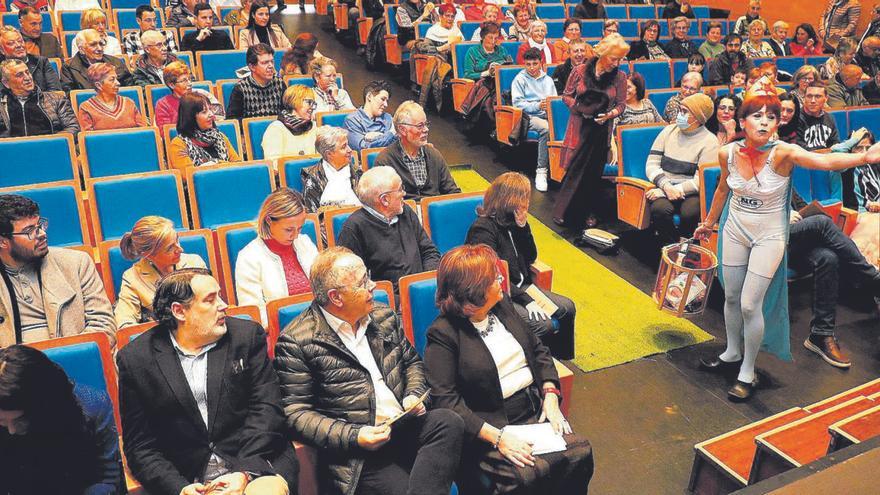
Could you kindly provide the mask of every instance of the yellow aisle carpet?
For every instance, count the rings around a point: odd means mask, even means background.
[[[539,259],[553,268],[553,290],[572,299],[577,306],[576,331],[576,354],[574,363],[584,371],[592,371],[625,363],[643,357],[711,340],[711,336],[686,319],[673,317],[656,309],[656,305],[650,297],[578,249],[532,216],[529,222],[538,247]],[[489,184],[475,171],[469,168],[452,168],[453,177],[464,192],[483,191]]]

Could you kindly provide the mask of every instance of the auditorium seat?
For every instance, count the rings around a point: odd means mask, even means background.
[[[631,19],[654,19],[658,18],[657,13],[657,8],[653,5],[628,5],[628,17]]]
[[[59,11],[54,13],[57,20],[57,27],[59,32],[72,31],[77,32],[81,30],[81,18],[84,11]]]
[[[285,81],[288,86],[297,85],[303,85],[311,88],[315,87],[315,81],[311,75],[283,75]],[[342,74],[338,73],[336,83],[339,88],[344,88],[344,80]],[[284,52],[275,52],[279,54]]]
[[[264,154],[262,148],[262,142],[263,136],[266,130],[271,123],[277,121],[277,117],[255,117],[251,118],[246,118],[242,120],[242,124],[244,135],[245,146],[248,158],[252,160],[260,160],[264,158]]]
[[[627,6],[625,5],[605,5],[605,10],[607,18],[610,19],[623,20],[628,19]]]
[[[229,78],[227,79],[214,80],[215,95],[218,100],[223,104],[224,108],[229,108],[229,103],[234,86],[240,81],[236,78]]]
[[[548,20],[564,20],[566,17],[566,11],[564,3],[545,3],[543,4],[537,4],[535,8],[538,18]],[[557,38],[561,36],[555,36],[551,38]]]
[[[117,331],[117,350],[121,349],[130,343],[144,333],[158,324],[154,321],[148,321],[148,322],[127,326],[124,328]]]
[[[119,88],[119,95],[125,97],[132,99],[135,103],[139,111],[146,117],[147,114],[142,90],[140,86],[128,86]],[[96,95],[96,90],[92,89],[84,89],[80,90],[74,90],[70,92],[70,98],[74,113],[78,114],[78,110],[81,105],[90,98]]]
[[[117,28],[121,30],[130,30],[140,29],[137,23],[136,11],[136,7],[143,4],[141,0],[113,0],[113,17]],[[164,12],[160,9],[156,9],[156,27],[160,28],[164,26]],[[125,7],[118,5],[127,3],[134,5],[133,7]]]
[[[847,112],[848,116],[848,124],[847,131],[850,133],[863,127],[867,128],[875,136],[880,135],[880,107],[874,106],[869,107],[849,107]],[[850,136],[841,135],[841,142]]]
[[[675,89],[660,89],[647,91],[647,97],[655,107],[660,115],[664,116],[665,108],[669,100],[681,92],[677,88]]]
[[[522,110],[512,105],[512,96],[511,92],[513,80],[525,67],[518,65],[499,67],[495,71],[496,101],[495,105],[496,129],[496,139],[501,143],[512,145],[510,136],[513,129],[518,126],[522,119]],[[528,131],[527,136],[528,141],[537,141],[539,137],[535,131]],[[552,75],[558,64],[551,64],[546,66],[547,75]]]
[[[705,219],[711,206],[720,178],[720,167],[715,163],[709,164],[699,164],[699,172],[700,194],[701,221]],[[702,246],[711,250],[712,252],[717,253],[717,230],[708,239],[700,241]]]
[[[73,137],[68,133],[46,136],[24,137],[0,139],[0,154],[3,158],[0,162],[0,187],[10,187],[62,181],[71,181],[75,184],[79,184],[79,175]]]
[[[381,152],[385,148],[365,148],[360,151],[360,160],[361,166],[363,171],[366,171],[374,166],[376,159]]]
[[[398,30],[398,26],[396,18],[396,13],[397,5],[386,5],[384,15],[386,23],[385,25],[386,31],[384,39],[386,58],[387,63],[392,65],[399,66],[404,62],[408,62],[410,55],[408,50],[404,51],[403,47],[399,44],[397,38]]]
[[[466,41],[454,44],[452,51],[452,64],[453,72],[450,82],[453,101],[453,106],[456,112],[462,113],[462,104],[476,82],[472,80],[464,78],[464,66],[467,52],[471,47],[478,46],[480,42],[472,42]],[[517,53],[513,52],[510,57],[515,57]],[[480,23],[476,23],[473,32]],[[471,39],[466,34],[465,39]]]
[[[639,229],[647,229],[650,223],[650,214],[645,196],[646,192],[655,187],[647,178],[645,172],[646,161],[654,141],[665,126],[654,124],[618,126],[617,134],[619,154],[619,175],[617,179],[617,199],[618,219]]]
[[[17,12],[4,12],[0,18],[0,25],[13,27],[19,30],[21,27],[19,18]],[[42,12],[42,33],[53,33],[56,31],[55,26],[56,23],[54,18],[52,12]]]
[[[294,156],[284,157],[278,160],[277,169],[279,173],[279,182],[282,187],[288,187],[301,193],[303,192],[303,186],[301,174],[302,170],[306,168],[320,163],[322,159],[321,155],[305,155],[301,156]]]
[[[241,133],[238,120],[234,119],[215,121],[217,127],[229,140],[239,155],[243,157],[246,155],[243,153]],[[166,125],[164,131],[164,140],[166,148],[166,154],[169,150],[171,141],[178,135],[176,127],[171,125]]]
[[[337,110],[339,111],[318,112],[315,119],[318,126],[326,125],[336,127],[343,127],[343,124],[347,116],[357,111],[355,110]]]
[[[170,88],[165,85],[149,85],[145,87],[146,93],[146,100],[149,113],[155,120],[155,107],[158,100],[170,94],[171,92]],[[193,81],[191,86],[195,89],[200,89],[208,92],[214,95],[213,88],[213,84],[209,81]],[[188,57],[190,52],[181,52],[177,53],[179,57],[182,53],[186,53]],[[190,67],[192,70],[192,66],[190,63]]]
[[[441,255],[458,246],[464,244],[468,230],[477,217],[476,208],[483,204],[484,191],[468,193],[459,193],[423,198],[420,204],[422,222],[425,230],[431,238]]]
[[[0,189],[0,194],[18,194],[29,198],[37,203],[40,209],[40,216],[48,219],[50,231],[48,238],[48,246],[61,247],[92,246],[83,205],[83,200],[79,185],[69,181],[31,186]]]
[[[352,207],[346,207],[331,209],[324,212],[323,221],[325,230],[327,237],[327,247],[332,247],[336,245],[336,237],[341,230],[344,223],[352,213],[361,208],[354,206]]]
[[[193,220],[194,228],[203,228],[216,229],[222,225],[255,220],[263,201],[270,192],[275,189],[274,176],[270,165],[266,162],[246,162],[241,164],[193,167],[186,170],[186,178],[189,199]]]
[[[645,81],[645,87],[647,90],[662,89],[667,89],[673,86],[671,66],[669,60],[664,61],[635,61],[631,63],[631,69],[636,72],[642,75]]]
[[[177,230],[189,229],[190,224],[187,216],[182,183],[179,172],[175,170],[163,171],[114,177],[91,179],[86,182],[92,223],[96,242],[107,240],[118,239],[133,226],[136,221],[146,215],[158,215],[171,220]]]
[[[158,130],[154,127],[81,132],[79,136],[79,145],[84,179],[159,171],[163,169],[165,162]]]
[[[785,57],[777,57],[775,60],[778,70],[786,72],[792,75],[801,67],[805,64],[805,58],[796,56],[789,56]]]
[[[246,66],[245,54],[246,50],[217,50],[215,51],[200,51],[196,53],[196,64],[200,79],[208,81],[215,81],[236,78],[236,71],[240,68]],[[181,38],[186,28],[181,28]],[[230,39],[232,34],[230,29]],[[214,28],[221,28],[222,26]]]

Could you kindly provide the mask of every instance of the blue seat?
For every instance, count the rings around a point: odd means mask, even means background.
[[[224,108],[228,108],[234,86],[238,83],[238,79],[226,79],[222,80],[215,80],[215,87],[219,88],[220,93],[222,97],[222,103]]]
[[[145,109],[143,106],[143,94],[140,86],[130,86],[120,88],[119,93],[120,96],[126,97],[134,101],[139,111],[143,114],[145,114]],[[92,89],[86,90],[75,90],[70,93],[73,98],[77,108],[90,98],[96,95],[96,91]]]
[[[113,8],[116,19],[117,25],[120,30],[131,29],[139,29],[139,25],[137,24],[136,7],[144,3],[142,0],[115,0],[113,3]],[[156,21],[158,28],[164,27],[163,25],[161,16],[157,16]],[[133,7],[120,7],[116,5],[121,2],[133,4]]]
[[[614,19],[621,20],[628,19],[627,9],[627,5],[605,5],[606,15],[608,19]]]
[[[324,112],[317,114],[317,118],[316,118],[318,125],[326,125],[334,127],[342,127],[346,118],[351,114],[355,112],[355,110],[343,110],[345,111],[329,112]]]
[[[0,25],[13,27],[20,30],[20,21],[17,12],[5,12],[0,19]],[[51,33],[54,31],[53,26],[52,12],[42,12],[42,33]]]
[[[816,56],[810,56],[806,57],[806,64],[812,65],[817,68],[821,65],[825,64],[829,57],[828,55],[820,55]]]
[[[542,17],[542,18],[547,26],[547,38],[554,39],[562,38],[564,30],[563,28],[564,24],[564,16],[559,19],[553,19]],[[515,57],[515,53],[510,55]]]
[[[93,179],[88,181],[92,213],[92,220],[95,232],[96,242],[121,238],[124,233],[130,230],[136,221],[146,215],[157,215],[170,219],[177,230],[189,228],[183,196],[183,190],[179,175],[176,171],[164,171],[147,174]]]
[[[242,145],[237,120],[231,119],[233,120],[225,120],[216,122],[217,127],[229,140],[240,156],[242,155]],[[169,135],[169,144],[178,134],[176,127],[169,127],[168,131]]]
[[[348,211],[346,212],[340,213],[333,215],[329,227],[330,227],[327,233],[328,239],[328,245],[331,245],[331,240],[333,244],[334,243],[345,222],[350,216],[354,211]]]
[[[652,5],[629,5],[628,8],[629,13],[628,17],[631,19],[653,19],[657,18],[656,7]]]
[[[720,177],[720,167],[716,166],[711,167],[704,167],[700,180],[701,190],[701,196],[704,200],[702,201],[701,208],[703,212],[708,213],[716,191]]]
[[[103,391],[107,391],[107,383],[105,379],[100,350],[98,344],[93,342],[86,342],[77,344],[55,347],[43,350],[47,357],[60,366],[75,385],[84,386]]]
[[[561,3],[548,3],[544,4],[539,4],[535,6],[537,16],[542,19],[550,19],[557,20],[566,18],[565,6]]]
[[[847,110],[843,109],[837,109],[835,110],[831,110],[828,112],[832,117],[834,119],[837,130],[841,140],[845,140],[849,135],[849,131],[850,127],[848,124],[848,117]]]
[[[604,20],[583,20],[581,23],[581,32],[583,38],[600,38],[603,36]]]
[[[797,166],[792,169],[791,178],[792,176],[792,186],[807,203],[812,201],[812,188],[811,183],[810,170],[799,166]]]
[[[72,137],[67,135],[52,135],[32,137],[0,139],[0,187],[10,187],[49,182],[78,180],[78,168]]]
[[[156,128],[147,128],[125,129],[106,131],[88,131],[80,134],[80,148],[83,159],[83,171],[85,178],[98,177],[157,171],[162,170],[162,156],[160,152],[160,139]]]
[[[303,186],[301,174],[303,169],[312,166],[321,162],[322,158],[316,154],[308,156],[286,159],[278,164],[278,168],[281,176],[281,185],[288,187],[301,193],[303,192]]]
[[[880,108],[874,107],[870,108],[853,108],[848,111],[848,120],[849,124],[847,129],[849,133],[862,127],[867,128],[875,136],[880,135]],[[849,136],[841,134],[841,140],[845,140]]]
[[[262,143],[263,136],[269,125],[278,119],[272,117],[258,117],[254,118],[249,118],[242,121],[245,143],[248,153],[248,157],[253,160],[260,160],[264,158]]]
[[[373,167],[378,156],[381,152],[381,149],[375,149],[368,152],[362,154],[364,158],[361,162],[365,161],[367,165],[367,170]]]
[[[463,78],[466,56],[471,47],[478,46],[479,42],[462,42],[454,45],[454,63],[453,65],[454,77],[459,78]],[[516,51],[511,53],[510,50],[505,47],[512,58],[516,58]]]
[[[788,73],[793,75],[797,70],[805,64],[805,57],[790,56],[788,57],[777,57],[776,62],[777,67],[780,71],[784,71]]]
[[[401,314],[404,327],[408,337],[412,339],[413,344],[419,355],[423,357],[427,341],[427,329],[440,313],[435,303],[435,295],[437,288],[437,281],[435,276],[430,278],[406,284],[401,278]]]
[[[398,27],[396,16],[397,5],[385,5],[386,34],[390,35],[397,36],[398,32]],[[407,62],[410,57],[410,51],[402,51],[402,61]]]
[[[671,72],[671,68],[668,61],[637,61],[632,63],[632,70],[642,75],[645,80],[645,85],[647,90],[656,89],[666,89],[672,87]]]
[[[679,89],[668,89],[666,90],[656,90],[648,92],[647,96],[654,105],[660,114],[663,115],[666,105],[670,99],[679,93]]]
[[[59,58],[51,58],[49,59],[48,59],[51,66],[55,71],[58,76],[60,77],[61,69],[61,62]]]
[[[639,30],[638,21],[634,20],[619,20],[619,34],[625,38],[637,38],[639,35]],[[611,7],[610,5],[606,5],[606,8]]]
[[[619,165],[621,168],[620,175],[648,181],[645,172],[645,164],[651,148],[656,138],[665,126],[661,125],[655,126],[644,126],[629,128],[625,126],[620,128],[621,141],[619,144],[620,156]]]
[[[710,17],[710,8],[707,6],[693,6],[693,10],[694,14],[697,19],[706,19]]]
[[[449,197],[440,196],[423,199],[421,206],[423,212],[422,216],[425,229],[429,231],[431,238],[441,255],[455,247],[464,244],[468,230],[477,217],[476,209],[483,204],[483,193],[473,194],[466,193],[462,195],[456,194]]]
[[[207,228],[214,229],[223,225],[255,220],[263,200],[274,188],[274,177],[269,165],[264,162],[246,165],[202,167],[187,169],[188,190],[195,228]]]
[[[481,23],[478,21],[463,21],[459,26],[459,28],[462,33],[465,40],[471,40],[474,34]]]
[[[288,86],[297,85],[301,85],[312,88],[315,86],[315,81],[311,76],[303,75],[290,75],[285,77],[285,81]],[[344,83],[343,76],[339,74],[335,82],[339,88],[344,88]]]
[[[60,25],[59,27],[61,31],[77,31],[81,30],[81,18],[84,11],[61,11],[57,16],[60,21]]]
[[[72,183],[43,186],[33,186],[5,192],[1,194],[18,194],[29,198],[39,205],[40,215],[50,221],[51,234],[47,236],[49,245],[55,247],[64,247],[91,245],[82,208],[82,199],[78,184],[76,186]]]
[[[288,325],[303,312],[311,306],[312,300],[306,301],[279,307],[278,312],[279,328],[283,330]],[[373,293],[374,302],[375,301],[389,306],[389,296],[387,292],[377,288]]]
[[[522,43],[518,41],[503,41],[501,44],[505,49],[510,56],[515,59],[516,55],[518,51],[519,47]],[[504,29],[509,33],[509,26]],[[463,60],[462,62],[461,62],[463,67]]]
[[[225,79],[236,79],[236,70],[246,66],[245,50],[220,50],[218,51],[201,51],[196,54],[197,64],[202,75],[201,79],[208,81],[215,81]]]
[[[418,30],[418,38],[425,38],[427,34],[427,32],[430,28],[433,25],[429,22],[421,22],[417,24]]]

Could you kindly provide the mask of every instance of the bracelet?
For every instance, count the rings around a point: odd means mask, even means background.
[[[554,394],[559,398],[563,397],[561,392],[558,388],[552,387],[546,387],[542,389],[542,396],[546,396],[548,394]]]
[[[494,442],[493,447],[494,450],[497,450],[502,437],[504,432],[504,428],[501,428]]]

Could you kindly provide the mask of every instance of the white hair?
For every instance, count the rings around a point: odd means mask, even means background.
[[[93,33],[98,36],[100,36],[99,32],[93,29],[83,29],[77,33],[74,39],[74,42],[78,50],[82,51],[83,47],[85,43],[85,37],[86,33]]]
[[[328,153],[335,150],[340,142],[348,140],[348,132],[343,128],[326,125],[322,125],[316,131],[316,139],[315,144],[316,152],[323,157]]]
[[[695,80],[699,86],[703,86],[703,79],[701,74],[697,72],[687,72],[681,79],[682,83],[691,80]]]
[[[366,205],[372,207],[378,203],[378,199],[380,195],[390,190],[395,181],[400,181],[400,178],[396,171],[391,166],[377,166],[370,169],[362,175],[360,180],[356,188],[356,193],[361,202]]]

